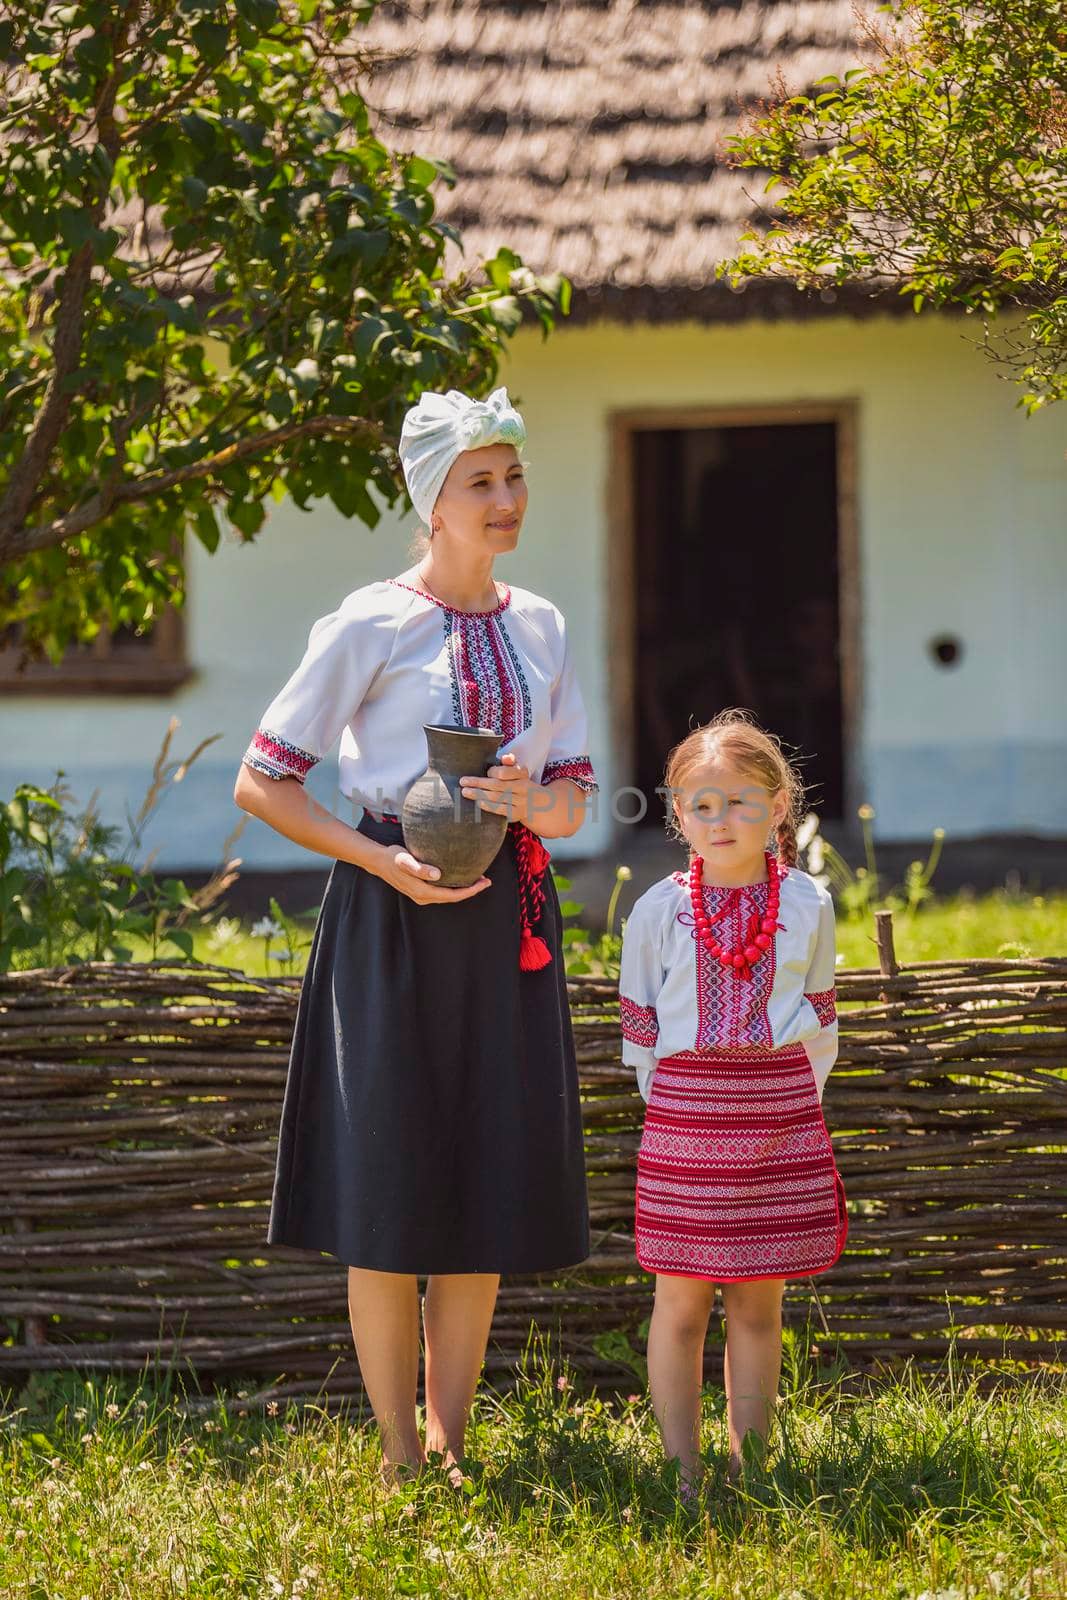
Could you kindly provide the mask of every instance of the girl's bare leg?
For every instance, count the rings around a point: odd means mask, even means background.
[[[484,1358],[499,1285],[499,1274],[441,1274],[429,1276],[424,1301],[426,1422],[426,1450],[441,1453],[450,1466],[463,1456],[467,1423]]]
[[[381,1435],[383,1476],[387,1482],[395,1482],[405,1469],[419,1470],[426,1458],[418,1432],[416,1406],[419,1351],[419,1318],[416,1276],[350,1267],[348,1273],[348,1301],[351,1326],[363,1384],[370,1400]]]
[[[729,1473],[735,1477],[741,1466],[743,1442],[747,1433],[753,1432],[765,1443],[775,1409],[782,1359],[782,1302],[785,1280],[775,1278],[722,1284],[726,1326],[725,1380],[730,1451]]]
[[[660,1428],[666,1455],[678,1460],[683,1483],[692,1483],[699,1470],[701,1404],[704,1344],[716,1286],[707,1280],[657,1273],[654,1305],[648,1340],[648,1366],[652,1404]]]

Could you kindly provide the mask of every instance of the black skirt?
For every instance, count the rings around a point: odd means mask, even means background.
[[[554,959],[540,971],[519,970],[519,905],[516,859],[511,829],[487,872],[492,887],[452,906],[419,906],[376,875],[339,860],[330,873],[300,994],[282,1113],[268,1242],[331,1253],[350,1266],[405,1273],[535,1273],[576,1265],[590,1254],[589,1223],[577,1072],[562,953],[562,916],[550,871],[544,874],[545,901],[538,929]],[[365,813],[358,830],[380,843],[402,843],[401,825]]]

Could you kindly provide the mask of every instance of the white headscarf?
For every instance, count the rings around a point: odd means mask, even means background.
[[[454,460],[465,451],[503,442],[520,448],[526,441],[526,428],[520,413],[509,403],[506,387],[497,388],[484,400],[473,400],[456,389],[444,393],[428,391],[405,413],[398,452],[411,500],[417,512],[428,524],[439,493]]]

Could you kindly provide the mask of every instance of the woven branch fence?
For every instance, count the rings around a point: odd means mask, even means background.
[[[347,1320],[345,1268],[332,1257],[264,1244],[276,1138],[300,979],[258,979],[216,966],[94,964],[0,975],[0,1338],[0,1387],[44,1369],[181,1369],[199,1385],[250,1377],[259,1388],[249,1403],[317,1393],[331,1406],[360,1388]],[[816,1354],[842,1353],[856,1367],[910,1355],[920,1363],[942,1361],[951,1342],[958,1357],[1060,1364],[1067,1350],[1067,959],[937,961],[896,968],[889,915],[879,914],[879,969],[837,972],[841,1049],[823,1104],[850,1203],[848,1250],[831,1272],[789,1285],[786,1320],[803,1327]],[[622,1061],[616,990],[611,980],[574,977],[569,984],[583,1094],[594,1250],[586,1264],[558,1279],[508,1279],[502,1286],[487,1362],[489,1377],[506,1382],[536,1325],[581,1376],[630,1388],[637,1380],[625,1364],[651,1307],[651,1282],[633,1259],[633,1196],[643,1104]]]

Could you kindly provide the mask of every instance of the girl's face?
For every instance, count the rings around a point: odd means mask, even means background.
[[[448,539],[493,555],[511,550],[516,546],[527,503],[528,493],[523,466],[513,444],[495,444],[462,452],[453,463],[435,504],[433,516]]]
[[[678,824],[694,851],[714,869],[731,874],[758,869],[771,832],[788,812],[788,797],[784,789],[773,792],[727,763],[713,759],[689,773],[673,799]]]

